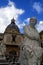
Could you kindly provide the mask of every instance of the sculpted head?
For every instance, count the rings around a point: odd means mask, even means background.
[[[28,36],[29,34],[29,29],[31,26],[31,28],[36,28],[34,27],[37,22],[37,19],[34,17],[30,18],[30,26],[30,27],[28,26],[24,26],[24,34],[25,32]],[[31,32],[31,31],[30,30],[30,32]]]
[[[33,26],[35,26],[36,22],[37,24],[37,19],[35,17],[31,17],[33,18],[30,18],[30,24]]]

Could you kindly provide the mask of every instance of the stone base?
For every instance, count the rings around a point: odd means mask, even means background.
[[[1,55],[0,56],[0,65],[21,65],[17,62],[15,62],[11,61],[11,62],[7,60],[5,56]]]
[[[8,63],[6,59],[5,56],[1,55],[0,55],[0,65],[9,65],[9,61]]]

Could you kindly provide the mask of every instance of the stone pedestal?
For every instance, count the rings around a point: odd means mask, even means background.
[[[9,61],[8,63],[4,55],[0,55],[0,65],[9,65]]]

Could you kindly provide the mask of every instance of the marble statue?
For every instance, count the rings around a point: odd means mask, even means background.
[[[20,58],[19,59],[20,65],[40,65],[40,61],[42,52],[42,49],[40,45],[40,39],[39,34],[35,27],[36,22],[37,24],[37,19],[35,17],[31,17],[33,18],[30,18],[30,24],[24,27],[24,34],[25,38],[24,39],[20,45],[20,50],[21,48],[20,53]]]

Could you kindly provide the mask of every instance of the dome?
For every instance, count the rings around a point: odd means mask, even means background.
[[[19,28],[18,27],[15,23],[14,17],[11,21],[11,22],[7,27],[5,31],[5,33],[12,33],[19,32]]]

